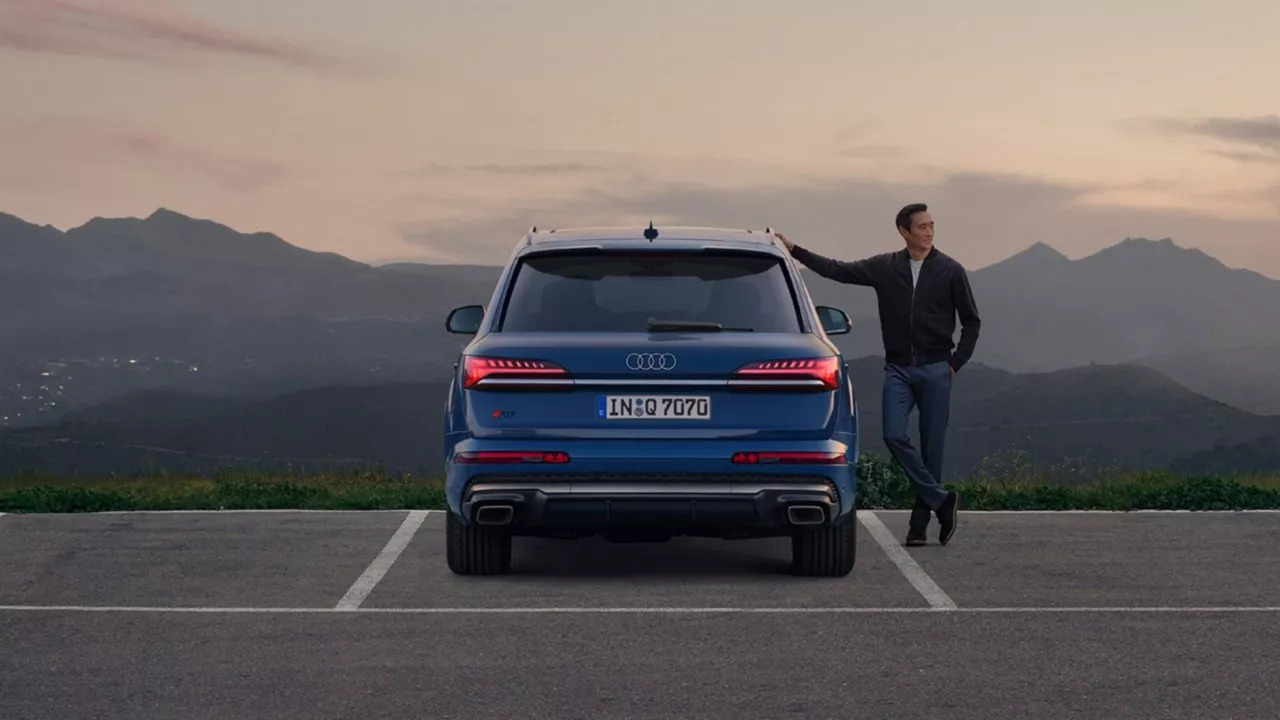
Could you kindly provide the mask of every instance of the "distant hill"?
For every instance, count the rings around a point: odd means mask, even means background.
[[[1132,364],[1157,368],[1209,397],[1262,413],[1280,412],[1280,376],[1273,364],[1253,365],[1267,354],[1257,348],[1280,347],[1280,282],[1248,270],[1232,269],[1200,251],[1182,248],[1167,239],[1156,241],[1131,238],[1074,262],[1042,242],[997,264],[970,270],[970,278],[984,324],[974,360],[1014,372],[1041,372],[1098,364]],[[807,282],[817,302],[841,307],[854,319],[852,332],[836,340],[846,354],[856,357],[882,352],[874,290],[835,283],[810,274]]]
[[[441,425],[446,382],[328,387],[290,393],[258,402],[151,392],[133,395],[92,410],[75,413],[54,424],[0,434],[0,472],[37,469],[60,474],[130,474],[143,467],[205,472],[222,467],[351,467],[371,464],[438,474],[442,461]],[[1082,461],[1085,467],[1115,466],[1136,469],[1195,467],[1197,472],[1226,472],[1242,468],[1280,472],[1280,458],[1265,449],[1280,446],[1280,419],[1260,417],[1199,396],[1147,368],[1120,366],[1079,368],[1038,375],[1019,375],[974,364],[957,377],[947,455],[947,478],[972,473],[987,457],[1015,450],[1040,467]],[[851,362],[860,409],[862,448],[888,456],[880,436],[883,359],[871,356]],[[1253,446],[1253,455],[1243,462],[1222,447]]]
[[[72,414],[50,425],[0,432],[0,473],[11,474],[32,472],[68,476],[131,475],[152,470],[207,473],[226,468],[280,468],[311,469],[378,466],[438,472],[442,456],[441,429],[447,383],[433,383],[322,387],[260,400],[217,398],[161,391],[147,391],[118,398],[102,406]]]
[[[1232,474],[1237,473],[1246,475],[1275,474],[1280,466],[1280,422],[1269,422],[1270,431],[1258,433],[1254,437],[1237,442],[1227,439],[1216,442],[1210,447],[1190,453],[1171,463],[1169,469],[1174,472],[1186,475],[1210,475],[1224,473]]]
[[[0,426],[44,425],[126,395],[149,390],[173,391],[172,404],[200,403],[200,396],[250,403],[337,386],[416,386],[439,382],[467,340],[444,332],[444,317],[454,305],[488,302],[500,268],[396,263],[375,267],[336,255],[309,251],[268,232],[240,232],[219,223],[161,208],[146,218],[96,218],[67,232],[0,215]],[[1089,419],[1092,404],[1131,394],[1124,406],[1137,413],[1174,403],[1181,414],[1220,413],[1222,423],[1266,424],[1253,415],[1230,415],[1236,407],[1259,414],[1280,414],[1280,367],[1271,361],[1271,349],[1280,347],[1280,282],[1249,271],[1230,269],[1208,255],[1162,240],[1127,239],[1086,258],[1071,260],[1044,243],[970,274],[984,322],[976,357],[957,386],[958,396],[989,385],[994,399],[957,418],[986,418],[987,429],[966,428],[956,438],[987,437],[977,447],[1030,437],[1049,450],[1058,436],[992,418],[1010,416],[1025,425],[1043,409],[1046,422],[1093,422],[1100,437],[1071,434],[1071,445],[1124,455],[1138,431],[1135,418]],[[853,332],[836,340],[850,358],[882,353],[874,291],[809,277],[815,301],[843,308],[853,317]],[[863,399],[868,413],[878,401],[879,378],[869,376]],[[1094,365],[1147,367],[1160,375],[1089,367]],[[1038,405],[1025,399],[1052,392],[1063,382],[1061,394]],[[1252,443],[1246,426],[1223,442]],[[1150,448],[1151,457],[1172,458],[1173,445]],[[1008,373],[1044,373],[1072,368],[1080,372],[1031,375],[1016,382]],[[963,459],[968,440],[956,439],[956,457]]]
[[[452,282],[483,285],[492,290],[498,281],[502,268],[497,266],[459,264],[455,265],[436,265],[421,263],[401,262],[399,263],[390,263],[378,266],[382,270],[400,272],[433,279],[448,279]]]
[[[0,214],[0,351],[0,420],[11,426],[89,406],[126,392],[164,388],[219,394],[254,395],[372,379],[384,382],[429,380],[452,363],[451,351],[462,344],[443,330],[446,314],[453,305],[487,301],[494,282],[449,271],[420,274],[374,267],[336,255],[301,249],[270,233],[240,233],[220,224],[161,209],[146,218],[96,219],[66,232]]]
[[[39,328],[71,334],[77,330],[75,323],[89,317],[136,324],[191,316],[299,318],[346,322],[362,320],[417,322],[442,320],[452,298],[471,299],[479,294],[466,278],[441,272],[428,283],[407,273],[384,270],[329,253],[320,253],[298,248],[269,233],[241,234],[219,224],[161,210],[144,219],[95,219],[65,233],[24,223],[11,216],[0,216],[0,249],[6,260],[0,267],[4,299],[22,305],[0,305],[0,327]]]
[[[1280,282],[1248,270],[1232,269],[1200,251],[1182,248],[1167,239],[1156,241],[1131,238],[1074,262],[1042,243],[1000,262],[968,273],[984,323],[977,356],[984,363],[1018,372],[1046,371],[1097,363],[1132,363],[1177,353],[1233,350],[1262,345],[1280,345]],[[809,283],[815,292],[873,323],[876,295],[870,290],[815,278]],[[853,356],[880,352],[879,339],[868,333],[840,341]]]
[[[984,459],[1000,453],[1023,452],[1027,459],[1043,466],[1066,463],[1081,463],[1096,467],[1108,465],[1133,469],[1169,469],[1197,456],[1205,469],[1225,472],[1234,468],[1231,456],[1214,456],[1207,451],[1219,444],[1267,439],[1280,444],[1280,418],[1259,416],[1194,393],[1152,370],[1134,366],[1083,367],[1038,374],[1016,374],[979,366],[966,368],[955,380],[947,450],[948,472],[968,473],[977,469]],[[883,361],[879,358],[863,358],[851,363],[857,386],[864,389],[859,397],[865,448],[888,455],[880,436]],[[918,440],[915,419],[913,415],[912,436]],[[1268,470],[1280,471],[1280,461]]]
[[[1280,349],[1280,345],[1267,346],[1249,346],[1226,350],[1206,350],[1176,353],[1138,359],[1137,363],[1157,370],[1171,379],[1199,393],[1259,414],[1280,415]]]

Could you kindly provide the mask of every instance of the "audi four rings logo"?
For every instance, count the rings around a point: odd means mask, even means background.
[[[643,370],[651,371],[656,370],[673,370],[676,366],[676,357],[670,353],[631,353],[626,358],[626,365],[629,369],[638,371]]]

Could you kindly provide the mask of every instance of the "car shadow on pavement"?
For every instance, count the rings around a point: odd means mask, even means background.
[[[573,577],[696,576],[749,576],[790,574],[790,540],[786,538],[774,539],[730,540],[677,537],[665,542],[613,542],[600,538],[569,540],[537,538],[516,538],[514,542],[512,575],[558,578]]]

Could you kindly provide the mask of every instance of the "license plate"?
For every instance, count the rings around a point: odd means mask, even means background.
[[[702,420],[710,418],[710,398],[705,396],[599,396],[597,402],[597,418],[609,420],[636,419],[674,420],[689,419]]]

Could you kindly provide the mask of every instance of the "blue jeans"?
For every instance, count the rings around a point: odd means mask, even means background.
[[[950,398],[952,379],[950,365],[943,361],[926,365],[914,366],[886,364],[882,400],[883,439],[887,447],[903,468],[917,495],[910,521],[910,529],[923,532],[931,519],[931,510],[935,510],[946,500],[948,493],[941,485],[946,432],[950,414]],[[919,431],[922,448],[918,451],[912,444],[908,432],[910,412],[919,407]]]

